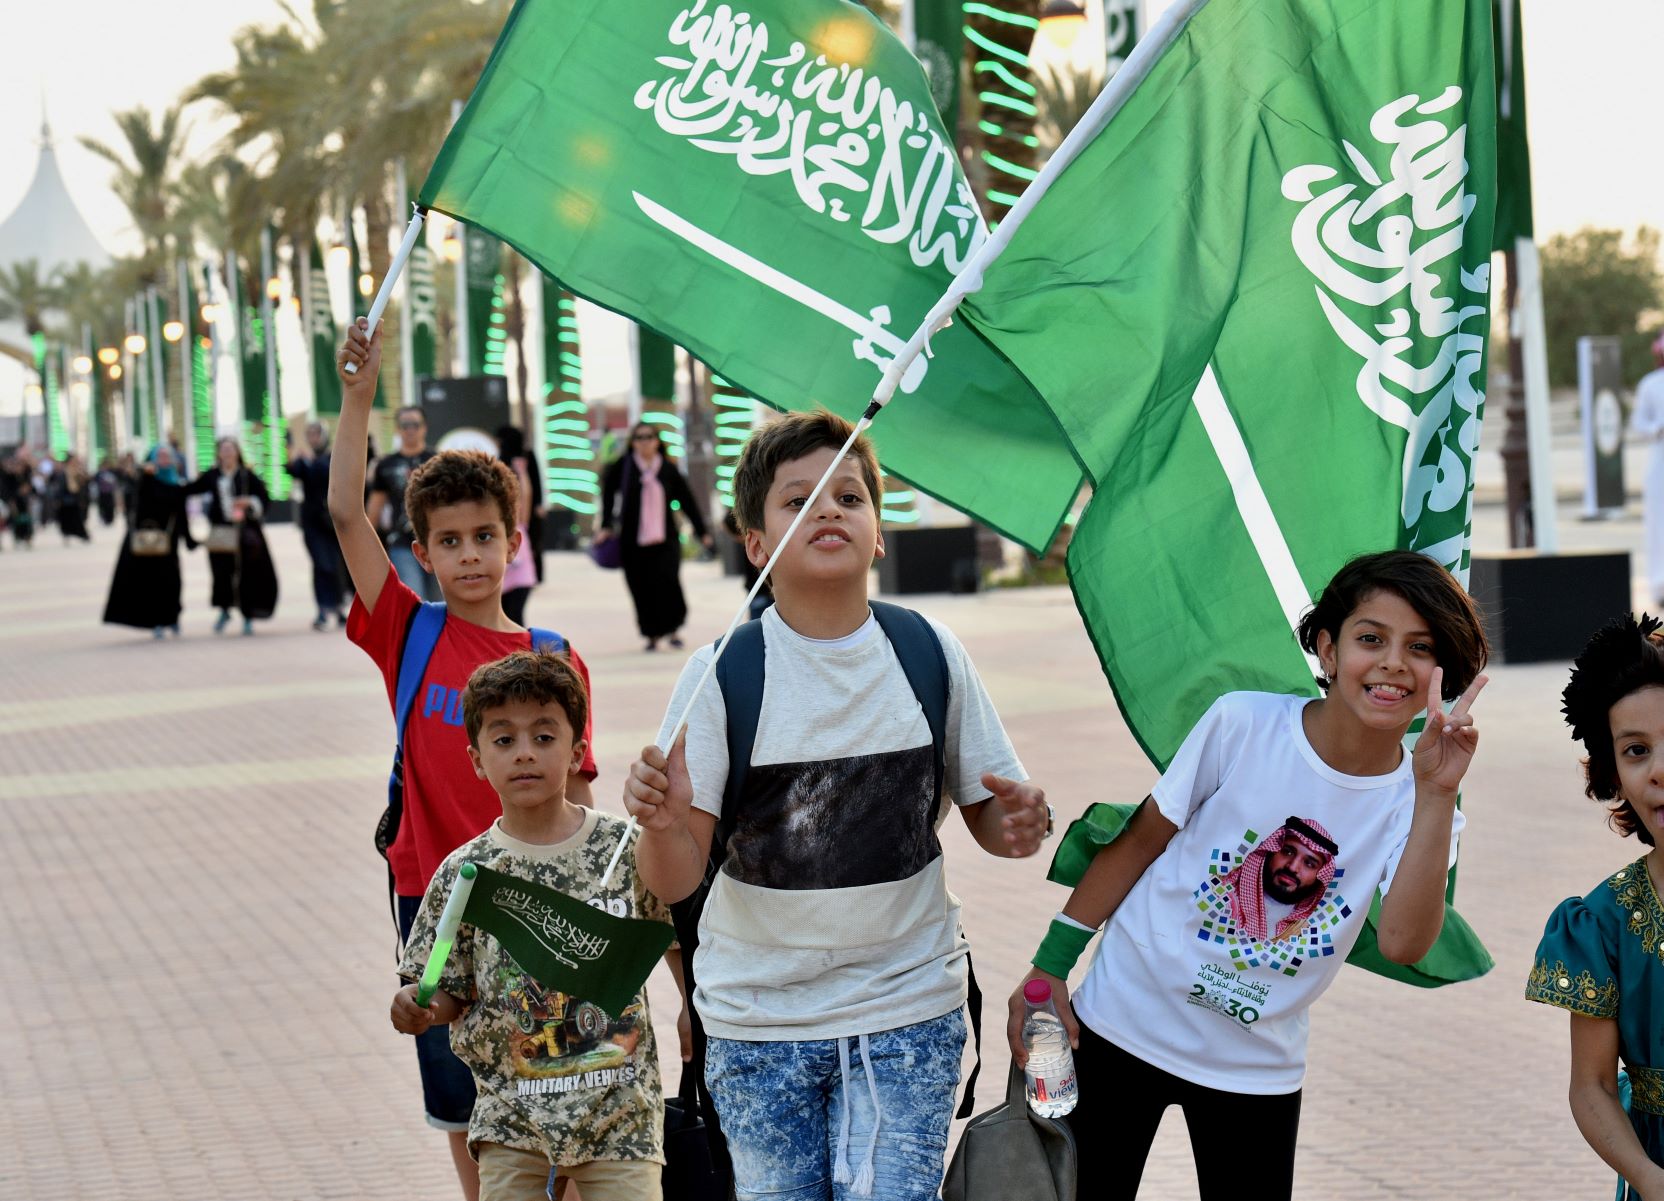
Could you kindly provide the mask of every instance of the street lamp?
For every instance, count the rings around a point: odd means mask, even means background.
[[[275,302],[280,296],[281,292],[281,280],[276,275],[267,279],[265,287],[267,297]]]
[[[147,346],[147,342],[144,336],[138,333],[133,333],[126,336],[124,340],[124,346],[128,353],[135,355],[140,355],[144,353]]]
[[[165,340],[170,343],[176,343],[183,337],[184,331],[183,323],[177,320],[169,320],[162,325],[162,334]]]
[[[217,322],[220,309],[218,305],[210,302],[202,304],[199,309],[201,321],[205,324],[211,326]]]
[[[1058,50],[1068,50],[1087,23],[1085,10],[1077,0],[1047,0],[1041,10],[1037,32]]]
[[[112,380],[119,380],[123,373],[120,363],[111,363],[108,368],[108,377]]]
[[[456,230],[460,227],[454,226],[447,232],[441,242],[441,250],[443,258],[448,262],[453,264],[459,262],[462,256],[462,241]]]
[[[97,352],[98,361],[105,366],[111,366],[118,362],[120,355],[120,350],[115,347],[102,347]]]
[[[92,359],[88,356],[83,354],[75,357],[72,361],[72,367],[75,372],[80,375],[86,375],[91,372],[93,364]]]
[[[361,274],[358,278],[357,284],[360,294],[364,297],[370,297],[374,291],[374,279],[372,275],[366,272]]]

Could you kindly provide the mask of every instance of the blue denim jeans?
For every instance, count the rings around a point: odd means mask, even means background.
[[[786,1042],[751,1042],[711,1037],[708,1041],[706,1078],[733,1160],[737,1201],[846,1201],[870,1195],[876,1201],[927,1201],[938,1198],[966,1031],[962,1010],[935,1019],[858,1038]]]

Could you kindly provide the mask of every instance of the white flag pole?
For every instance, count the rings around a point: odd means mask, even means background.
[[[1055,179],[1117,112],[1194,15],[1207,5],[1208,0],[1181,0],[1166,11],[1057,150],[1035,180],[1030,183],[1005,220],[972,256],[943,297],[935,304],[886,371],[869,406],[797,514],[734,615],[661,751],[667,754],[687,728],[689,716],[736,628],[748,617],[750,605],[783,553],[854,443],[893,396],[905,372],[921,353],[926,353],[929,337],[946,324],[962,299],[980,286],[982,272],[1002,252],[1014,233]],[[632,815],[602,878],[605,887],[639,824]]]
[[[1541,273],[1537,249],[1533,238],[1517,238],[1514,263],[1519,275],[1516,292],[1517,309],[1510,315],[1510,326],[1521,340],[1523,368],[1529,479],[1535,548],[1542,554],[1558,553],[1558,538],[1550,430],[1549,387]]]
[[[413,214],[404,236],[392,259],[387,273],[381,283],[367,316],[368,335],[374,337],[376,325],[385,310],[397,281],[423,227],[426,211],[419,206],[413,206]],[[356,374],[356,364],[348,361],[344,368],[347,374]]]

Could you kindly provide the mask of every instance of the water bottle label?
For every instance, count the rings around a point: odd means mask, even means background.
[[[1030,1091],[1035,1101],[1042,1104],[1063,1101],[1073,1097],[1077,1090],[1077,1080],[1075,1072],[1071,1071],[1065,1075],[1050,1079],[1046,1077],[1029,1074],[1028,1078]]]

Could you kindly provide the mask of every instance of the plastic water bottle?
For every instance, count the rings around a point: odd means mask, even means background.
[[[1022,1032],[1023,1044],[1028,1053],[1025,1074],[1028,1105],[1037,1113],[1048,1118],[1062,1117],[1074,1109],[1078,1099],[1078,1086],[1070,1043],[1057,1012],[1049,983],[1035,978],[1024,985],[1025,1017]]]

